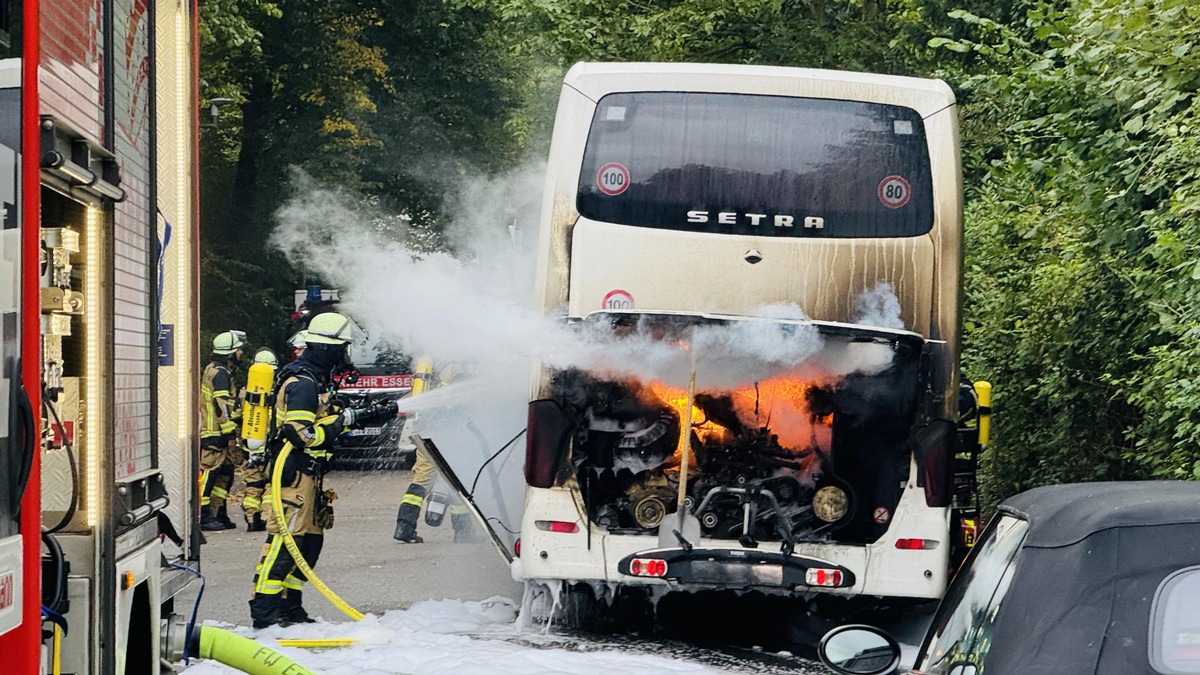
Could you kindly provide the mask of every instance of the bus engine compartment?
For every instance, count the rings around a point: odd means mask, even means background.
[[[870,544],[885,533],[909,475],[911,453],[908,440],[917,420],[921,390],[919,336],[843,324],[821,326],[824,353],[855,354],[854,346],[891,352],[885,366],[833,374],[818,366],[796,367],[748,383],[694,389],[690,444],[682,432],[687,423],[688,389],[658,380],[569,369],[554,371],[549,389],[572,422],[570,473],[577,483],[590,522],[615,534],[656,534],[665,517],[677,511],[683,453],[689,452],[684,507],[698,518],[703,537],[738,541],[751,549],[763,541],[781,542],[785,550],[804,540]]]

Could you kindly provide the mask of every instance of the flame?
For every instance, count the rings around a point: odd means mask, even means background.
[[[678,415],[680,430],[679,440],[674,457],[674,464],[681,463],[683,454],[687,449],[689,437],[683,427],[686,423],[688,394],[686,390],[668,386],[660,381],[650,383],[649,389],[656,398],[671,407]],[[706,419],[704,412],[698,406],[692,405],[692,429],[703,442],[723,439],[729,437],[729,432],[725,427]],[[693,453],[689,458],[689,467],[697,467]]]
[[[783,448],[798,451],[810,447],[814,441],[826,448],[831,436],[832,414],[815,418],[807,408],[807,391],[816,384],[788,376],[782,376],[727,393],[732,397],[735,410],[745,426],[755,428],[768,427]],[[686,423],[687,391],[656,380],[648,386],[650,393],[677,413],[681,429],[678,446],[673,461],[679,464],[687,447],[688,436],[682,427]],[[719,443],[729,441],[732,435],[729,429],[707,418],[704,412],[693,404],[692,416],[693,424],[692,430],[703,443]],[[689,457],[689,466],[695,466],[694,457]]]

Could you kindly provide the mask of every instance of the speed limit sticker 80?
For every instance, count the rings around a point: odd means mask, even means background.
[[[614,196],[621,194],[628,188],[630,181],[630,175],[628,169],[620,163],[610,162],[600,168],[597,175],[597,185],[604,194]]]
[[[911,188],[908,182],[902,177],[898,175],[891,175],[884,178],[878,186],[878,198],[885,207],[894,209],[902,207],[910,200]]]

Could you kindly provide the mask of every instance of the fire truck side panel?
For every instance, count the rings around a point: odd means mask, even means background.
[[[152,77],[157,71],[150,61],[148,0],[112,0],[113,41],[123,47],[112,54],[110,84],[112,93],[110,147],[120,160],[121,184],[126,198],[115,205],[112,251],[113,261],[112,339],[113,343],[113,468],[115,480],[122,481],[131,476],[156,468],[151,439],[153,369],[157,356],[152,350],[155,317],[151,315],[154,295],[151,273],[155,227],[154,189],[150,182],[152,139]]]
[[[40,97],[42,114],[51,113],[91,141],[99,143],[104,135],[103,90],[102,72],[105,46],[102,30],[101,2],[97,0],[56,0],[52,2],[39,2],[41,17]]]
[[[171,0],[157,0],[155,61],[157,129],[156,139],[157,163],[156,179],[158,208],[161,214],[154,228],[160,252],[153,274],[159,282],[156,320],[162,325],[157,347],[157,422],[158,464],[171,500],[165,511],[184,542],[191,542],[196,515],[191,494],[196,488],[197,469],[194,450],[198,425],[195,410],[198,349],[193,327],[196,316],[194,261],[195,254],[192,170],[194,129],[192,114],[193,82],[190,77],[192,48],[191,18]]]
[[[41,202],[40,218],[24,224],[40,236],[51,263],[44,277],[27,270],[22,281],[43,298],[25,310],[42,329],[41,349],[25,350],[26,361],[35,364],[42,353],[41,374],[57,420],[48,410],[41,423],[55,427],[42,452],[42,518],[48,527],[60,522],[74,501],[77,513],[56,535],[71,569],[68,587],[70,632],[63,643],[64,672],[111,673],[157,671],[161,605],[195,578],[190,573],[162,566],[162,561],[197,565],[195,453],[197,373],[195,179],[195,3],[172,0],[33,0],[25,3],[26,17],[44,12],[35,32],[41,40],[36,114],[23,130],[41,146],[42,167],[32,174]],[[164,511],[184,543],[181,548],[161,544],[158,511]],[[78,459],[78,479],[72,478],[66,453]]]

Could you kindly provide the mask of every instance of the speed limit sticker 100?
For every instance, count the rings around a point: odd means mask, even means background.
[[[604,194],[614,196],[621,194],[628,188],[630,181],[630,175],[628,169],[620,163],[610,162],[600,168],[597,175],[597,185]]]
[[[893,209],[902,207],[910,200],[911,188],[908,182],[902,177],[898,175],[891,175],[884,178],[878,186],[878,198],[885,207]]]

